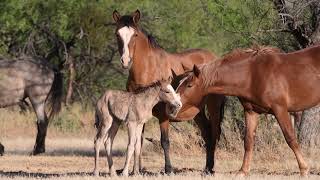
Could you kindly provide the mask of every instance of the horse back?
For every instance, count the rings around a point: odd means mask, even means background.
[[[193,66],[196,65],[207,63],[211,61],[216,59],[217,57],[215,54],[207,50],[203,49],[190,49],[177,53],[173,54],[173,57],[169,60],[179,62],[177,63],[181,64],[182,68],[172,68],[174,69],[178,69],[174,72],[178,75],[183,74],[184,72],[192,70]]]
[[[0,62],[0,106],[4,107],[18,103],[23,99],[28,96],[34,96],[41,97],[45,100],[49,92],[54,78],[54,74],[53,70],[42,64],[35,62],[27,60],[8,60],[2,59]]]
[[[258,56],[253,60],[250,68],[252,80],[252,89],[269,104],[280,101],[285,101],[289,111],[299,111],[314,106],[320,102],[320,96],[319,92],[320,88],[320,62],[319,55],[315,53],[311,53],[307,51],[298,51],[298,53],[272,53]]]

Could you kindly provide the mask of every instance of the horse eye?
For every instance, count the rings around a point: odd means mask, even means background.
[[[190,88],[192,87],[192,84],[188,84],[187,87]]]
[[[134,34],[135,37],[139,36],[137,35],[139,34]]]

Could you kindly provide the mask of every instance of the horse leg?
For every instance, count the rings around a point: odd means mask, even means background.
[[[210,174],[214,174],[214,168],[215,156],[216,146],[219,140],[221,132],[221,123],[223,119],[225,98],[224,96],[211,94],[210,96],[209,94],[207,101],[206,100],[207,109],[209,113],[209,121],[207,118],[205,114],[205,109],[203,108],[200,112],[195,118],[195,120],[200,129],[201,133],[202,136],[205,142],[206,148],[206,165],[204,171],[205,173]]]
[[[299,167],[301,176],[305,176],[308,175],[309,171],[309,168],[303,157],[301,150],[296,138],[294,129],[290,120],[289,114],[287,109],[281,106],[277,106],[272,108],[273,111],[275,116],[276,116],[278,122],[283,133],[286,141],[289,146],[293,151],[296,157]]]
[[[0,142],[0,156],[3,156],[4,152],[4,147]]]
[[[161,147],[163,148],[165,159],[165,173],[168,174],[172,173],[172,167],[170,159],[170,154],[169,152],[170,148],[169,131],[169,119],[165,118],[161,119],[158,120],[160,120],[160,124],[161,140]]]
[[[110,123],[106,124],[102,122],[101,126],[98,127],[98,129],[96,137],[94,141],[95,161],[95,165],[93,173],[96,176],[100,175],[99,174],[99,158],[100,148],[102,143],[106,138],[109,139],[108,131],[111,126],[112,120],[107,122],[111,122]]]
[[[112,176],[116,175],[116,173],[113,162],[112,155],[112,147],[115,136],[119,128],[120,122],[119,123],[116,119],[112,124],[112,125],[109,131],[109,134],[106,141],[105,142],[105,148],[107,156],[108,163],[110,176]]]
[[[134,163],[133,170],[132,174],[139,174],[140,172],[140,156],[142,144],[141,145],[142,132],[144,128],[144,124],[140,124],[137,126],[136,135],[136,140],[135,149],[134,154],[135,152],[134,159]]]
[[[200,111],[197,116],[195,116],[194,120],[196,123],[199,129],[200,129],[201,135],[205,143],[206,153],[206,161],[205,170],[204,168],[205,173],[209,173],[211,172],[213,173],[212,169],[214,165],[212,164],[214,164],[212,160],[213,160],[213,156],[212,151],[213,151],[212,144],[212,139],[209,134],[209,133],[211,130],[211,128],[209,122],[204,113],[204,109]]]
[[[169,151],[170,147],[169,134],[168,136],[169,128],[169,119],[166,114],[165,107],[165,103],[158,103],[153,109],[153,115],[159,120],[161,136],[160,142],[161,140],[161,146],[164,152],[165,160],[165,172],[166,174],[170,174],[172,171],[172,166],[170,160]]]
[[[127,152],[126,159],[122,174],[124,175],[122,176],[128,176],[128,171],[129,165],[132,155],[134,151],[134,147],[136,143],[136,131],[137,127],[136,122],[130,122],[130,120],[129,119],[128,126],[128,130],[129,142],[127,148]]]
[[[248,174],[250,170],[250,163],[252,158],[254,145],[256,131],[258,123],[258,114],[252,111],[245,111],[245,121],[246,127],[244,143],[244,147],[245,151],[243,161],[242,166],[238,173],[236,174],[239,176],[243,176],[248,175]]]
[[[144,138],[145,124],[143,124],[143,126],[141,134],[141,150],[139,156],[139,172],[142,172],[142,158],[141,153],[142,155],[142,149]]]
[[[41,101],[41,103],[38,103],[32,100],[33,105],[37,118],[37,128],[38,132],[37,133],[36,142],[34,146],[33,153],[31,154],[36,155],[45,152],[45,140],[47,132],[48,123],[48,119],[45,110],[45,105],[44,101]]]

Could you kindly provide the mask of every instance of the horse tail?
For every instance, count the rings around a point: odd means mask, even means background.
[[[100,123],[100,119],[98,114],[98,110],[96,110],[95,113],[95,121],[94,125],[97,130],[98,128]]]
[[[56,70],[54,70],[54,78],[48,97],[46,101],[49,103],[49,119],[53,118],[54,116],[60,112],[61,108],[63,93],[63,75],[60,71]]]
[[[224,116],[224,110],[226,102],[226,97],[224,97],[222,104],[221,102],[220,111],[220,115],[219,120],[220,118],[220,123],[222,123]]]

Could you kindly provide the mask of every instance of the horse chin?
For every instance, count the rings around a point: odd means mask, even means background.
[[[123,69],[127,69],[126,70],[131,68],[132,64],[132,61],[130,61],[126,64],[121,63]]]
[[[169,117],[171,119],[175,119],[177,117],[178,113],[179,112],[181,108],[173,106],[174,105],[166,105],[166,113]]]

